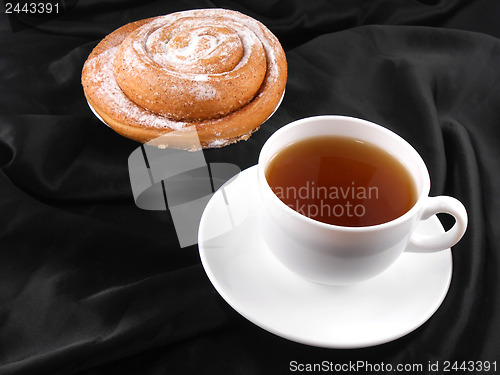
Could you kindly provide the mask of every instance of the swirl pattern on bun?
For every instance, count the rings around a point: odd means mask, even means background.
[[[132,22],[116,30],[101,41],[88,57],[82,72],[82,83],[87,100],[92,108],[104,122],[120,134],[143,143],[154,143],[154,139],[169,139],[161,136],[176,131],[175,143],[158,145],[191,149],[187,136],[186,143],[182,143],[182,130],[195,126],[202,148],[219,147],[247,138],[269,118],[278,106],[284,93],[287,76],[287,67],[285,54],[278,40],[263,24],[252,18],[235,11],[220,9],[201,9],[174,13],[169,15]]]

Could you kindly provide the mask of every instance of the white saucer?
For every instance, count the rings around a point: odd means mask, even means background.
[[[320,347],[337,348],[358,348],[376,345],[394,340],[416,329],[429,319],[442,303],[450,285],[452,273],[452,258],[450,249],[441,252],[427,254],[405,253],[384,273],[366,282],[352,286],[328,286],[309,282],[297,276],[279,263],[270,252],[259,236],[258,227],[260,204],[257,198],[257,167],[251,167],[240,174],[217,191],[207,205],[200,222],[198,241],[201,260],[209,279],[220,294],[235,310],[252,322],[270,332],[293,341]],[[417,230],[432,235],[445,231],[437,217],[433,217],[420,223]]]

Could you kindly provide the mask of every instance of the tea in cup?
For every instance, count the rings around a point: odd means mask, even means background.
[[[430,178],[423,160],[413,147],[398,135],[383,127],[364,120],[342,116],[317,116],[296,121],[278,130],[267,140],[260,153],[258,167],[259,189],[263,206],[261,229],[264,240],[270,250],[282,264],[300,276],[317,283],[342,285],[363,281],[378,275],[394,263],[404,251],[432,252],[447,249],[459,241],[467,228],[467,214],[463,204],[454,198],[445,196],[429,197]],[[414,231],[419,222],[437,213],[446,213],[455,217],[456,222],[451,229],[437,236],[428,238]]]

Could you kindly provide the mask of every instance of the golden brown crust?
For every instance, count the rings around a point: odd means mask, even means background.
[[[181,12],[134,22],[121,27],[102,40],[91,53],[84,66],[82,73],[82,83],[87,101],[102,120],[117,132],[129,138],[145,143],[166,134],[175,134],[175,147],[188,148],[193,146],[181,144],[182,134],[186,129],[195,127],[202,147],[220,147],[249,137],[275,111],[285,90],[287,69],[285,55],[276,37],[259,22],[238,12],[219,9],[208,9]],[[167,138],[163,137],[161,142],[168,143]]]

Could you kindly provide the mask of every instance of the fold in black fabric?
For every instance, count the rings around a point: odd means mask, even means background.
[[[438,361],[496,361],[500,367],[499,234],[500,192],[500,32],[497,20],[500,8],[496,1],[322,1],[310,2],[200,1],[168,2],[79,1],[59,17],[15,32],[5,16],[1,21],[0,34],[0,374],[288,374],[291,360],[303,363],[363,361],[374,363],[422,363],[428,374],[427,363]],[[204,152],[208,162],[231,162],[243,169],[256,164],[260,147],[274,131],[293,120],[319,114],[341,114],[363,118],[383,125],[407,139],[423,157],[431,175],[433,195],[454,195],[466,205],[470,222],[466,235],[453,249],[453,280],[447,297],[435,315],[419,329],[394,342],[359,350],[326,350],[298,344],[277,337],[251,324],[230,308],[214,290],[200,265],[196,246],[180,249],[169,212],[142,211],[133,204],[126,159],[139,145],[114,133],[91,114],[80,86],[80,71],[89,52],[101,38],[126,22],[180,10],[215,6],[235,9],[261,20],[279,37],[287,53],[289,76],[284,102],[274,116],[246,142]]]

